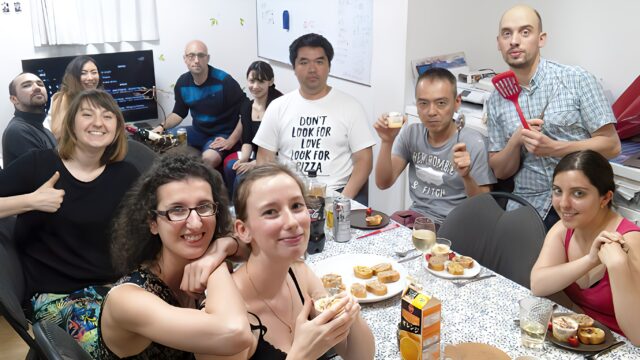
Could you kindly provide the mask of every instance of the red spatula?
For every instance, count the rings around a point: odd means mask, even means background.
[[[519,105],[518,98],[521,88],[513,71],[509,70],[509,71],[501,73],[497,75],[492,78],[492,82],[500,95],[514,104],[524,129],[529,129],[529,126],[525,118]]]

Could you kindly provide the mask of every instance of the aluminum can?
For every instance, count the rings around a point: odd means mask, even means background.
[[[351,225],[350,221],[351,213],[350,204],[350,199],[342,197],[339,197],[334,200],[333,205],[333,235],[335,242],[348,242],[351,238],[351,233],[350,229]]]
[[[187,143],[187,130],[184,128],[179,128],[176,132],[176,134],[179,146],[180,145],[186,145]]]

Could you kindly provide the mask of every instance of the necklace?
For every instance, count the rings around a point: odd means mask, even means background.
[[[257,296],[267,307],[279,321],[287,327],[290,333],[292,333],[292,326],[288,323],[283,320],[273,309],[264,298],[261,297],[256,287],[249,274],[248,269],[248,260],[245,266],[245,270],[248,279],[251,285]],[[288,289],[289,295],[291,294],[291,290],[287,280],[285,278],[285,283]],[[291,313],[293,317],[293,299],[290,295],[291,304]]]

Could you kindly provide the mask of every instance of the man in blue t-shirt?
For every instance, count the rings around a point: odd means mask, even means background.
[[[173,128],[181,123],[189,112],[193,120],[192,125],[186,127],[188,144],[200,150],[205,163],[214,168],[218,167],[229,152],[233,151],[241,136],[242,129],[238,118],[240,105],[246,97],[238,83],[227,73],[208,64],[210,58],[207,47],[202,41],[194,40],[186,45],[183,59],[189,71],[181,75],[174,86],[175,103],[172,113],[167,116],[166,121],[153,130],[157,132],[170,129],[173,134],[178,130]]]

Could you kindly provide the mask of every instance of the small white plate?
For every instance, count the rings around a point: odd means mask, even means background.
[[[367,292],[367,298],[356,298],[359,303],[368,303],[380,301],[390,298],[402,292],[406,286],[406,282],[407,270],[400,264],[390,258],[373,254],[343,254],[325,259],[310,265],[318,277],[331,273],[340,274],[347,291],[349,291],[351,283],[358,282],[365,285],[367,281],[375,279],[375,276],[370,279],[361,279],[354,276],[353,267],[357,265],[368,266],[372,266],[381,263],[390,263],[393,269],[400,273],[400,279],[395,282],[385,284],[388,290],[387,294],[380,296]]]
[[[428,263],[426,259],[426,256],[422,256],[422,262],[425,269],[434,275],[442,278],[449,279],[463,279],[475,277],[479,274],[482,267],[478,263],[475,259],[472,267],[468,269],[465,268],[463,275],[452,275],[446,270],[446,266],[449,261],[445,261],[445,270],[439,271],[432,270],[428,267]]]

